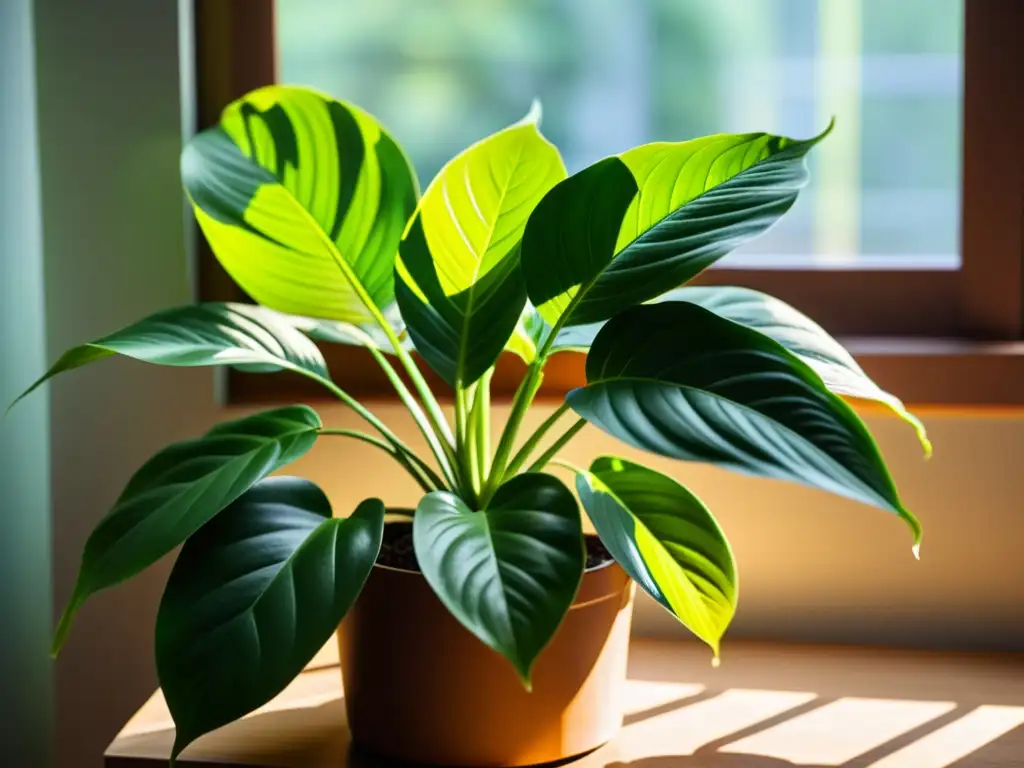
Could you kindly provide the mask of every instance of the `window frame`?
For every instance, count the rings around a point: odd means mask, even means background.
[[[712,269],[695,281],[707,285],[743,285],[772,294],[812,316],[848,346],[871,377],[910,404],[941,407],[1024,406],[1024,158],[1017,146],[1024,131],[1024,51],[1017,34],[1024,26],[1024,4],[1016,0],[965,0],[964,78],[962,163],[961,262],[960,270],[856,269]],[[222,108],[251,89],[278,81],[275,0],[195,0],[197,113],[200,128],[215,124]],[[393,389],[366,351],[330,344],[323,349],[328,363],[351,394],[360,397],[390,397]],[[286,375],[269,377],[229,372],[226,391],[230,403],[268,402],[322,396],[313,383]],[[220,266],[199,234],[199,296],[206,301],[245,301],[245,296]],[[582,354],[558,354],[546,367],[542,397],[559,397],[584,381]],[[496,399],[512,396],[526,367],[516,358],[504,354],[491,384]],[[448,387],[428,370],[430,384],[443,394]]]

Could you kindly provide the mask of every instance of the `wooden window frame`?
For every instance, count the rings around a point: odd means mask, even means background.
[[[706,285],[739,284],[768,292],[808,313],[845,342],[869,374],[882,386],[912,404],[947,408],[1024,406],[1024,156],[1018,146],[1024,131],[1024,48],[1018,40],[1024,25],[1024,3],[1019,0],[965,0],[961,246],[962,266],[959,270],[853,269],[723,269],[706,271],[697,281]],[[198,127],[215,124],[222,107],[250,90],[277,81],[275,0],[195,0]],[[330,344],[323,349],[330,368],[349,393],[364,398],[391,397],[392,389],[368,354],[359,349]],[[285,375],[271,377],[231,372],[228,377],[228,401],[238,403],[317,398],[323,394],[311,381]],[[203,300],[246,300],[244,295],[223,270],[199,235],[199,294]],[[545,371],[544,396],[559,397],[583,381],[583,355],[562,353],[551,360]],[[504,355],[491,385],[496,398],[511,396],[526,368],[516,357]],[[443,394],[448,387],[426,370],[431,383]]]

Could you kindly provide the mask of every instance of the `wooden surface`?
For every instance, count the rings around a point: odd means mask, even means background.
[[[786,768],[790,766],[839,766],[853,768],[1024,768],[1024,656],[946,654],[877,649],[726,642],[721,668],[712,669],[708,652],[695,642],[640,640],[631,649],[626,724],[615,742],[570,764],[579,768]],[[350,752],[338,669],[332,643],[286,691],[261,710],[196,742],[182,755],[181,764],[187,767],[233,765],[284,768],[382,768],[390,763]],[[127,724],[105,753],[108,768],[139,768],[166,764],[174,727],[158,691]]]

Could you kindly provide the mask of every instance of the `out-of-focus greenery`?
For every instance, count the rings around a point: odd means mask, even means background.
[[[714,132],[762,129],[795,136],[816,134],[837,110],[838,138],[852,130],[861,187],[859,251],[871,255],[955,258],[959,199],[961,68],[963,0],[535,0],[286,0],[278,4],[282,80],[312,86],[363,106],[380,117],[410,153],[424,183],[459,149],[524,115],[535,96],[545,105],[544,131],[562,150],[571,173],[608,154],[651,140],[677,140]],[[860,26],[849,29],[863,54],[860,66],[861,114],[850,116],[831,96],[843,86],[822,77],[821,9],[826,2],[859,6]],[[813,227],[827,226],[827,218],[815,213],[815,191],[810,191],[782,224],[746,251],[797,256],[813,251]]]

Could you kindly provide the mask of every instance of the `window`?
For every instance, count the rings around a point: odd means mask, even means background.
[[[1020,340],[1024,315],[1024,164],[1014,143],[1024,130],[1024,57],[1015,37],[1024,24],[1024,6],[1014,0],[677,0],[445,0],[426,4],[417,0],[294,0],[258,2],[199,3],[201,118],[212,123],[221,105],[250,88],[277,79],[311,85],[364,106],[383,120],[408,149],[424,185],[448,158],[476,139],[519,118],[535,95],[547,106],[542,129],[561,149],[571,172],[609,154],[652,140],[676,140],[718,131],[767,130],[796,137],[812,135],[837,116],[837,130],[812,156],[812,184],[778,226],[701,277],[705,283],[749,285],[772,293],[809,313],[835,334],[872,339],[850,342],[870,374],[914,403],[1024,402],[1020,346],[969,342]],[[546,380],[552,391],[563,391],[580,381],[582,360],[556,358]],[[357,390],[383,386],[370,365],[346,365],[346,381]],[[511,360],[496,388],[512,391],[518,370]],[[224,297],[215,265],[205,265],[204,283]]]

